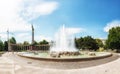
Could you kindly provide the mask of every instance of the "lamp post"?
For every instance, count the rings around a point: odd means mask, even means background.
[[[11,51],[10,45],[9,34],[9,30],[7,30],[7,35],[8,47],[8,51]]]
[[[11,50],[9,37],[9,30],[7,30],[7,35],[8,47],[8,48],[9,53]],[[15,66],[14,55],[13,56],[13,67],[12,74],[15,74]],[[13,52],[12,52],[13,54],[15,53]]]

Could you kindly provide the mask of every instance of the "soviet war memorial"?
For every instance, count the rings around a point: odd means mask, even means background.
[[[5,0],[0,0],[0,74],[119,74],[120,72],[120,13],[119,15],[120,11],[119,9],[120,5],[120,1],[118,0],[62,0],[9,0],[11,1]]]

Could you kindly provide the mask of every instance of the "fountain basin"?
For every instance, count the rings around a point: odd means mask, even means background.
[[[80,55],[80,52],[76,51],[72,52],[73,51],[69,52],[71,51],[67,51],[65,52],[50,52],[50,56],[53,57],[61,58],[59,57],[64,56],[76,56]]]
[[[94,56],[93,55],[89,55],[87,54],[87,55],[82,55],[82,54],[76,56],[72,56],[72,55],[71,56],[62,56],[59,58],[59,57],[55,58],[50,56],[50,54],[49,53],[45,52],[44,53],[42,52],[36,55],[34,53],[29,53],[29,52],[20,52],[17,54],[18,56],[25,57],[25,58],[36,59],[36,60],[46,60],[46,61],[67,61],[70,62],[70,61],[89,61],[89,60],[102,59],[102,58],[106,58],[112,56],[112,53],[109,53],[109,52],[92,52],[93,53],[97,54]],[[90,53],[91,53],[91,52]]]

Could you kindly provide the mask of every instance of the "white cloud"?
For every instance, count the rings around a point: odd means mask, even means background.
[[[78,33],[85,31],[84,29],[80,28],[66,28],[67,31],[69,35],[70,35]]]
[[[27,33],[20,33],[22,34],[18,34],[15,36],[17,41],[19,42],[28,41],[31,43],[31,34]],[[34,39],[35,41],[39,42],[43,40],[51,41],[51,38],[49,37],[47,37],[43,35],[36,35]]]
[[[15,39],[19,42],[21,42],[21,43],[25,41],[31,42],[31,34],[29,33],[20,33],[15,35]]]
[[[3,33],[0,34],[0,39],[2,39],[6,40],[7,38],[7,34]]]
[[[55,1],[50,2],[52,1],[47,2],[49,1],[39,0],[9,0],[11,1],[7,0],[0,0],[0,33],[5,33],[9,28],[10,32],[14,33],[12,32],[23,32],[21,33],[31,31],[31,26],[29,22],[30,21],[31,21],[37,18],[42,15],[47,15],[53,13],[53,10],[54,12],[57,8],[58,7],[58,3]],[[6,38],[5,35],[6,34],[0,34],[3,39]],[[22,37],[22,36],[19,35],[15,37],[18,39]],[[29,36],[28,37],[29,39]],[[26,38],[27,40],[27,37]]]
[[[61,26],[57,33],[65,31],[63,32],[65,32],[69,35],[71,35],[82,32],[87,31],[83,28],[79,28],[71,27],[67,28],[69,27],[65,27],[64,23],[63,26]]]
[[[18,25],[14,24],[8,25],[0,25],[0,32],[5,32],[9,29],[10,32],[16,32],[20,31],[18,32],[30,31],[31,29],[30,25],[19,24],[18,22]]]
[[[27,21],[37,18],[42,15],[47,15],[53,13],[53,11],[55,11],[58,7],[58,3],[54,1],[50,2],[41,1],[36,3],[37,2],[31,1],[30,3],[28,2],[25,3],[22,10],[21,11],[22,13],[21,14],[24,18],[25,19],[29,20]],[[26,7],[26,5],[27,5],[27,6]]]
[[[22,38],[26,37],[30,35],[29,33],[21,33],[17,35],[18,37]]]
[[[112,28],[115,27],[120,26],[120,20],[114,20],[114,21],[107,23],[108,24],[104,27],[104,31],[107,32]]]
[[[37,35],[39,36],[35,36],[35,41],[39,41],[46,40],[50,42],[52,40],[51,37],[47,37],[43,35]]]
[[[8,29],[12,31],[20,31],[25,30],[23,31],[30,30],[29,26],[28,28],[28,23],[21,18],[23,17],[20,17],[18,13],[19,13],[19,3],[21,3],[21,0],[10,0],[12,1],[4,0],[0,0],[0,32],[6,32],[7,28]]]

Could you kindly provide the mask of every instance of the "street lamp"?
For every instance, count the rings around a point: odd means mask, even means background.
[[[9,34],[9,30],[7,30],[7,35],[8,47],[8,51],[11,51],[10,45]]]
[[[9,34],[9,30],[7,30],[7,34],[8,46],[8,51],[11,51],[10,41],[9,36],[10,32]],[[15,55],[13,55],[13,74],[15,74],[15,62],[14,57],[15,59]],[[14,54],[14,51],[11,52]]]

